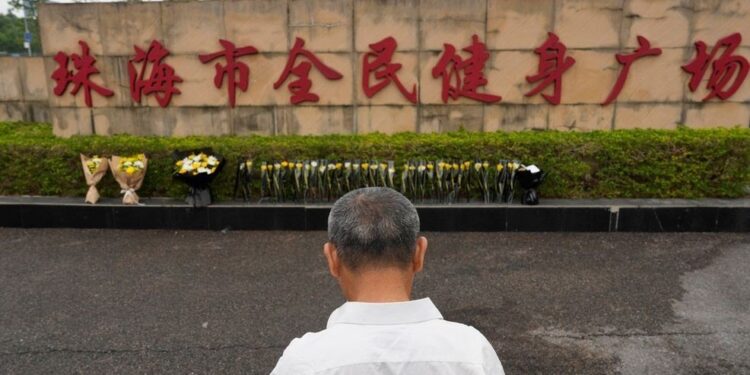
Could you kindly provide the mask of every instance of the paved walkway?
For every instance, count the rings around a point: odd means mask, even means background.
[[[326,235],[322,232],[241,232],[0,229],[0,368],[4,374],[119,373],[233,373],[268,374],[286,344],[295,336],[323,328],[329,312],[342,302],[335,284],[326,274],[320,249]],[[416,297],[431,296],[446,318],[474,325],[492,341],[509,374],[536,373],[602,374],[738,374],[750,372],[750,246],[750,234],[719,234],[427,233],[430,243],[426,272],[417,280]]]

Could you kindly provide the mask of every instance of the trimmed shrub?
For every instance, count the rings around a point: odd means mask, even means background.
[[[234,186],[234,173],[239,156],[252,156],[257,161],[320,159],[338,160],[355,159],[396,160],[397,166],[409,159],[473,160],[479,158],[494,161],[501,159],[517,159],[524,163],[534,163],[550,173],[540,190],[542,198],[664,198],[741,197],[746,195],[750,180],[750,129],[677,130],[673,131],[631,130],[586,133],[545,131],[541,132],[483,133],[458,132],[434,134],[403,133],[394,135],[258,136],[187,137],[183,138],[120,135],[108,137],[96,136],[78,136],[67,139],[54,137],[50,124],[26,123],[0,123],[0,195],[37,195],[84,196],[86,189],[78,153],[103,155],[144,153],[150,158],[148,172],[139,194],[143,197],[184,197],[186,185],[172,179],[172,151],[210,147],[225,156],[228,165],[212,186],[218,199],[230,199]],[[111,176],[103,179],[99,186],[102,196],[119,196],[119,190]]]

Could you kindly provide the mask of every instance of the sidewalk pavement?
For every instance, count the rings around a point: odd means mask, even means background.
[[[335,282],[328,274],[322,252],[326,232],[200,231],[0,228],[0,368],[3,374],[269,374],[287,343],[306,332],[322,330],[331,311],[343,302]],[[447,319],[475,326],[492,342],[508,374],[748,374],[750,360],[750,233],[442,233],[426,232],[429,242],[424,272],[417,276],[414,298],[430,297]]]

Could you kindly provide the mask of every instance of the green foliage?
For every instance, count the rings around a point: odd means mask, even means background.
[[[24,54],[27,52],[23,45],[24,31],[24,20],[9,12],[5,15],[0,14],[0,53],[10,53]],[[31,47],[33,53],[37,54],[41,53],[41,46],[39,36],[39,29],[36,17],[28,19],[29,29],[32,34],[32,40]]]
[[[499,159],[518,159],[525,163],[535,163],[550,174],[540,190],[543,198],[669,198],[743,197],[750,182],[750,129],[681,130],[673,131],[637,130],[580,133],[574,132],[551,132],[479,133],[461,132],[434,134],[403,133],[394,135],[372,134],[368,135],[209,137],[168,138],[119,135],[110,137],[81,136],[64,139],[54,137],[49,124],[0,123],[0,163],[3,167],[0,188],[0,195],[42,195],[83,196],[87,191],[78,154],[125,155],[143,152],[149,157],[149,169],[139,195],[182,197],[187,187],[172,178],[172,151],[211,147],[228,161],[226,168],[213,184],[214,191],[221,200],[230,197],[234,186],[234,173],[239,156],[251,156],[256,160],[289,160],[323,158],[332,160],[361,159],[395,160],[398,165],[409,159],[473,160],[479,158],[495,161]],[[111,176],[106,176],[99,186],[103,196],[118,196],[119,190]]]
[[[8,4],[10,8],[15,10],[19,12],[23,11],[32,18],[37,18],[39,4],[47,1],[45,0],[8,0]]]

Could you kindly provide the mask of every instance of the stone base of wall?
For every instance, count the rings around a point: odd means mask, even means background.
[[[0,121],[16,121],[39,122],[50,122],[51,120],[49,107],[47,101],[33,101],[29,102],[15,101],[7,101],[3,102],[0,102]]]
[[[0,121],[23,121],[48,122],[52,119],[49,114],[47,74],[44,65],[44,57],[0,57]]]
[[[219,107],[114,107],[90,108],[50,107],[48,116],[42,105],[0,104],[8,106],[18,119],[52,122],[55,135],[65,137],[80,134],[114,135],[119,134],[173,136],[214,135],[275,135],[298,134],[305,135],[416,132],[424,133],[455,131],[461,129],[477,132],[536,130],[585,131],[644,128],[659,129],[675,129],[681,125],[691,128],[734,127],[748,127],[750,123],[750,106],[743,103],[728,103],[716,102],[685,105],[677,103],[620,104],[615,107],[603,107],[599,105],[563,105],[555,107],[537,104],[505,104],[490,106],[473,105],[371,106],[266,106],[227,108]]]

